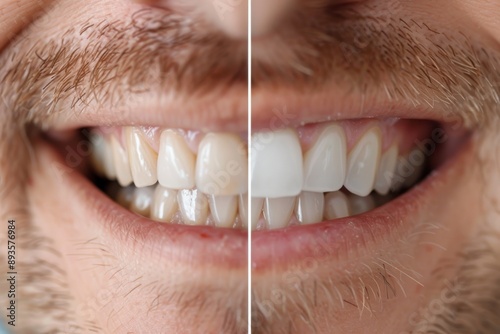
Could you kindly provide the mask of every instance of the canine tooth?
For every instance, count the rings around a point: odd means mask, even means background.
[[[274,229],[286,227],[288,224],[292,215],[295,204],[296,199],[295,195],[291,197],[271,198],[266,198],[264,201],[264,216],[268,224],[268,229]]]
[[[251,176],[252,196],[259,197],[277,198],[294,196],[299,194],[302,189],[303,173],[303,164],[301,147],[296,132],[290,129],[285,129],[276,131],[258,133],[252,136],[252,143]]]
[[[260,218],[264,202],[264,198],[256,198],[252,197],[250,201],[251,201],[251,229],[256,230],[259,219]],[[248,194],[244,194],[239,196],[239,216],[242,221],[243,226],[247,228],[249,219],[248,214]]]
[[[216,226],[229,228],[233,226],[236,215],[238,204],[238,196],[219,196],[209,195],[208,197],[211,214]]]
[[[351,209],[352,211],[352,215],[356,215],[364,213],[369,211],[375,208],[375,204],[374,199],[370,196],[361,197],[359,196],[353,195],[349,197]]]
[[[157,168],[158,172],[158,181],[162,186],[173,189],[192,189],[195,184],[195,166],[196,156],[190,149],[181,135],[173,130],[166,130],[161,133]]]
[[[153,185],[157,180],[157,154],[147,143],[138,129],[131,127],[125,128],[125,133],[131,171],[134,183],[136,187],[143,187]]]
[[[154,187],[145,187],[141,188],[137,188],[135,189],[131,205],[131,210],[137,213],[146,217],[149,217],[150,209],[153,198],[154,191]]]
[[[324,209],[324,196],[322,192],[302,192],[297,198],[295,208],[295,212],[298,220],[303,224],[309,224],[318,222],[322,221]]]
[[[164,187],[158,184],[155,189],[153,197],[153,201],[151,209],[151,218],[158,221],[165,222],[170,222],[178,209],[177,200],[177,191],[173,189],[169,189]]]
[[[324,214],[325,219],[331,220],[331,219],[347,217],[350,215],[350,208],[348,199],[345,194],[339,191],[335,192],[330,192],[325,195]]]
[[[202,192],[207,194],[224,196],[231,195],[236,195],[248,192],[248,164],[247,151],[243,142],[239,137],[233,134],[225,133],[209,133],[200,142],[196,164],[196,187]]]
[[[383,154],[381,159],[380,164],[374,186],[374,188],[378,193],[382,195],[386,195],[389,191],[393,180],[397,162],[398,153],[398,149],[397,145],[393,145],[392,147]]]
[[[330,125],[324,129],[312,147],[304,156],[304,179],[303,190],[317,192],[327,192],[339,190],[344,185],[346,170],[346,141],[344,131],[339,125]]]
[[[128,155],[125,149],[121,145],[115,137],[111,137],[111,146],[113,155],[114,165],[115,166],[118,183],[122,186],[128,186],[132,182],[132,178],[129,161]]]
[[[208,216],[209,210],[209,205],[206,196],[199,191],[200,190],[194,190],[182,190],[178,191],[177,195],[177,199],[182,217],[185,224],[190,225],[205,225]]]
[[[381,136],[378,128],[372,128],[364,134],[349,154],[347,161],[347,174],[344,186],[351,192],[360,196],[367,196],[373,189],[374,183],[380,159],[381,152]]]

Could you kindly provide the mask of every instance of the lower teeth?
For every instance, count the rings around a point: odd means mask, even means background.
[[[312,224],[328,220],[338,219],[365,213],[383,205],[393,199],[395,195],[391,194],[387,195],[381,195],[374,193],[364,197],[351,194],[344,190],[335,192],[321,193],[302,192],[298,197],[290,197],[267,199],[262,200],[262,204],[258,203],[262,208],[257,215],[253,217],[253,221],[252,230],[264,230],[282,228],[291,226]]]
[[[157,184],[152,186],[138,188],[133,186],[123,187],[114,182],[109,184],[107,192],[118,204],[138,214],[156,221],[167,223],[190,225],[201,225],[232,228],[246,228],[246,224],[238,216],[238,197],[230,198],[232,196],[223,196],[219,198],[212,196],[211,197],[196,190],[189,189],[181,190],[176,190],[168,189]]]
[[[138,214],[156,221],[175,224],[194,225],[199,225],[246,229],[247,207],[246,203],[247,199],[246,195],[233,198],[224,197],[220,198],[211,197],[196,190],[176,190],[168,189],[157,184],[152,186],[139,188],[134,186],[122,187],[115,182],[111,182],[106,192],[120,205]],[[375,192],[363,197],[352,194],[344,188],[339,191],[323,193],[305,192],[293,197],[271,198],[252,198],[252,230],[264,230],[282,228],[290,226],[305,225],[362,214],[381,206],[396,197],[396,192],[413,185],[406,182],[393,183],[393,192],[386,195],[380,195]],[[421,175],[421,170],[418,175],[409,176],[415,184]],[[214,203],[222,203],[219,208],[223,213],[218,214]]]

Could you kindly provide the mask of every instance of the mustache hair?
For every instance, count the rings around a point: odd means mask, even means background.
[[[103,105],[122,103],[131,94],[154,91],[173,91],[193,96],[237,85],[247,85],[247,43],[234,41],[212,29],[202,22],[189,21],[180,15],[170,12],[160,14],[155,10],[146,9],[136,12],[127,22],[93,19],[48,40],[35,43],[31,40],[20,37],[12,46],[13,51],[6,50],[0,60],[5,65],[0,72],[1,83],[0,95],[6,102],[7,108],[15,111],[16,118],[36,122],[64,107],[81,110],[92,104]]]
[[[388,99],[431,108],[438,105],[450,114],[465,119],[467,124],[475,124],[489,119],[498,113],[500,103],[499,90],[500,75],[497,52],[484,46],[473,43],[462,33],[447,31],[409,17],[398,17],[388,3],[379,8],[372,8],[368,5],[337,7],[325,5],[304,6],[267,39],[253,41],[251,60],[252,66],[251,83],[254,90],[265,90],[274,86],[289,87],[299,91],[313,90],[330,81],[365,95],[384,96]],[[5,84],[0,89],[0,96],[19,119],[40,123],[49,115],[62,108],[81,110],[92,104],[114,106],[124,102],[129,95],[150,92],[183,94],[190,97],[236,86],[246,86],[248,82],[247,43],[230,39],[202,22],[186,21],[186,18],[171,12],[161,15],[151,9],[138,11],[126,22],[95,19],[81,24],[45,42],[40,41],[33,45],[21,38],[11,46],[19,51],[3,53],[0,62],[6,64],[0,71],[0,77]]]
[[[438,106],[471,122],[487,119],[499,111],[499,88],[500,76],[497,51],[472,41],[463,33],[449,30],[404,14],[390,0],[374,7],[367,5],[336,7],[331,6],[303,7],[276,31],[275,35],[267,40],[255,42],[252,48],[252,84],[255,89],[267,89],[286,86],[313,92],[326,83],[332,82],[348,89],[365,95],[384,96],[388,99],[431,108]]]

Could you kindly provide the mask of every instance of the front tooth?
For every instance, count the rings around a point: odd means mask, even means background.
[[[238,196],[219,196],[209,195],[209,202],[210,210],[216,226],[229,228],[233,226],[236,215],[238,204]]]
[[[372,191],[379,163],[381,152],[381,139],[380,130],[374,127],[365,133],[355,146],[348,156],[347,163],[347,174],[344,186],[351,192],[360,196],[366,196]]]
[[[393,180],[398,156],[398,149],[397,145],[393,145],[392,147],[383,154],[381,159],[380,164],[374,186],[374,188],[379,194],[384,195],[388,194]]]
[[[194,153],[190,149],[181,135],[173,130],[166,130],[161,133],[158,161],[157,167],[158,171],[158,181],[162,186],[173,189],[192,189],[195,184],[195,162],[196,158]]]
[[[177,195],[177,199],[182,217],[185,224],[192,225],[205,225],[206,221],[208,217],[209,205],[206,196],[199,191],[195,189],[196,190],[180,190]]]
[[[149,217],[150,209],[153,198],[154,191],[154,187],[146,187],[142,188],[137,188],[135,189],[131,205],[131,210],[137,213],[146,217]]]
[[[295,204],[296,199],[295,195],[291,197],[271,198],[266,198],[264,202],[264,216],[268,224],[268,229],[274,229],[286,227],[288,224],[292,215]]]
[[[129,160],[131,169],[131,173],[136,187],[143,187],[153,185],[157,180],[157,154],[147,143],[138,129],[131,127],[125,129],[126,140],[128,146]]]
[[[322,221],[324,209],[324,197],[323,193],[319,192],[302,192],[297,198],[295,209],[295,212],[298,220],[303,224],[308,224],[320,222]]]
[[[303,190],[317,192],[327,192],[339,190],[343,185],[345,180],[346,166],[346,141],[343,129],[337,125],[330,125],[323,130],[321,134],[312,147],[304,156],[304,181]]]
[[[177,191],[175,190],[166,188],[160,185],[157,185],[154,193],[152,206],[151,209],[151,218],[158,221],[165,222],[170,222],[178,209],[177,200]]]
[[[132,177],[130,167],[128,155],[125,149],[121,145],[116,138],[112,136],[111,139],[111,144],[113,156],[114,164],[116,171],[117,179],[119,184],[124,187],[129,185],[132,181]]]
[[[302,189],[303,173],[303,166],[301,146],[298,138],[296,132],[290,129],[277,130],[279,131],[257,133],[252,136],[251,182],[252,190],[252,196],[259,197],[277,198],[294,196],[299,194]]]
[[[210,133],[205,136],[200,143],[198,151],[198,155],[196,163],[196,187],[204,193],[214,195],[236,195],[248,192],[248,164],[247,151],[243,142],[239,137],[233,134],[223,133]]]
[[[257,230],[257,224],[261,215],[262,210],[264,202],[264,198],[257,198],[251,197],[251,230]],[[239,215],[242,222],[243,227],[247,227],[249,217],[248,216],[248,194],[244,194],[239,196]]]
[[[349,198],[350,202],[350,206],[352,210],[352,215],[356,215],[364,213],[369,211],[375,208],[375,204],[374,200],[372,196],[361,197],[359,196],[353,195]]]
[[[347,217],[350,215],[350,208],[348,199],[345,194],[339,191],[335,192],[330,192],[325,195],[324,214],[325,219],[331,220],[331,219]]]

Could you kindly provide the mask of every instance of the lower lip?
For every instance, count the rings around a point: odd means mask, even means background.
[[[351,261],[380,249],[385,245],[393,244],[409,233],[413,225],[418,223],[420,213],[425,212],[428,204],[436,201],[441,189],[454,180],[463,170],[467,165],[465,161],[473,148],[473,140],[468,140],[461,145],[459,151],[424,180],[404,194],[384,205],[369,212],[356,216],[333,220],[311,225],[298,226],[277,230],[252,232],[252,269],[254,273],[263,272],[269,269],[274,270],[308,262],[312,259],[333,259],[334,262]]]

